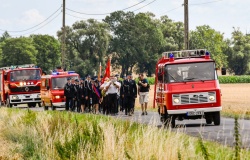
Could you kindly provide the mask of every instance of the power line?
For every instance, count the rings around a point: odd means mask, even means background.
[[[30,32],[24,34],[16,35],[10,35],[13,36],[21,36],[33,33],[38,30],[46,26],[51,22],[57,18],[61,13],[60,11],[55,17],[40,27]]]
[[[0,30],[1,31],[14,32],[24,32],[32,29],[40,25],[49,19],[58,12],[61,8],[61,5],[58,9],[47,18],[45,20],[34,26],[23,30],[16,31],[12,31],[1,29]]]
[[[222,0],[217,0],[215,1],[206,2],[202,3],[190,4],[188,5],[202,5],[206,4],[213,3],[221,1],[224,1]],[[160,14],[164,14],[178,9],[182,7],[183,7],[183,3],[181,6],[174,8]]]
[[[68,15],[72,17],[73,17],[84,20],[92,19],[99,20],[104,20],[102,19],[90,18],[86,18],[80,17],[66,13],[66,15]]]
[[[183,5],[180,6],[175,8],[174,8],[160,14],[164,14],[178,9],[183,7]]]
[[[77,14],[91,15],[107,15],[112,13],[113,12],[107,13],[86,13],[77,11],[67,8],[66,9],[72,12],[79,13]],[[124,11],[138,5],[144,2],[145,1],[147,0],[143,0],[133,5],[123,9],[119,10],[120,11]],[[153,0],[155,1],[157,0]]]
[[[134,12],[143,8],[155,2],[157,0],[154,0],[145,5],[135,10],[132,11]]]
[[[221,1],[224,1],[222,0],[217,0],[215,1],[211,1],[202,3],[190,4],[188,5],[202,5],[206,4],[213,3]]]

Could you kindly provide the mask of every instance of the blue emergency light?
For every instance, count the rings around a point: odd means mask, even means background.
[[[68,74],[72,74],[76,72],[75,71],[68,71]]]
[[[170,58],[169,62],[170,60],[170,62],[174,61],[174,54],[172,53],[171,52],[169,56]]]
[[[210,53],[207,51],[205,54],[205,59],[210,59]]]

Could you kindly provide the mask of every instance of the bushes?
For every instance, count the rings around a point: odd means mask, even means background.
[[[244,75],[242,76],[219,76],[219,82],[222,83],[250,83],[250,76],[248,75]]]
[[[243,75],[241,76],[220,76],[218,77],[219,81],[221,84],[230,83],[250,83],[250,76],[248,75]],[[153,77],[147,77],[148,80],[150,85],[153,85],[155,81],[155,78]]]

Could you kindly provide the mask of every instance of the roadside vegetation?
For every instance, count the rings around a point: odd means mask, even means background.
[[[221,84],[228,84],[243,83],[250,83],[250,75],[235,76],[231,75],[233,76],[220,76],[218,77],[220,85]],[[155,78],[153,77],[148,77],[149,84],[154,85],[155,81]],[[137,82],[137,79],[136,80]]]
[[[143,125],[130,121],[126,121],[105,116],[84,114],[78,114],[67,112],[35,112],[28,110],[24,110],[0,108],[0,145],[5,149],[1,150],[0,159],[54,159],[121,159],[150,159],[154,160],[163,159],[216,159],[220,160],[229,159],[250,159],[250,152],[239,148],[239,146],[235,147],[228,147],[212,142],[204,141],[202,137],[198,138],[190,137],[182,133],[181,131],[171,132],[171,129],[158,128],[153,125]]]

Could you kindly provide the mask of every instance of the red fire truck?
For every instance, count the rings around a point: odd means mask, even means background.
[[[156,73],[154,95],[154,104],[157,103],[159,113],[161,116],[161,120],[164,125],[169,125],[173,128],[175,125],[175,120],[192,119],[198,119],[205,118],[207,124],[220,125],[220,111],[222,110],[221,101],[221,92],[219,84],[215,65],[215,61],[210,58],[210,53],[203,49],[199,49],[195,50],[188,50],[169,52],[164,52],[162,58],[158,62],[156,66]]]
[[[43,75],[41,78],[41,94],[42,104],[44,108],[44,110],[48,110],[48,109],[50,106],[52,110],[54,110],[58,107],[65,107],[65,103],[66,99],[64,97],[64,87],[67,82],[67,78],[78,79],[79,79],[79,75],[73,71],[64,71],[60,69],[54,72],[53,71],[51,75]]]
[[[33,64],[24,64],[26,65],[22,65],[7,67],[2,67],[0,70],[0,93],[1,103],[5,104],[8,107],[12,107],[13,105],[24,104],[28,104],[28,107],[35,107],[37,103],[40,107],[41,98],[40,96],[41,72],[42,72],[40,68],[38,68]]]

